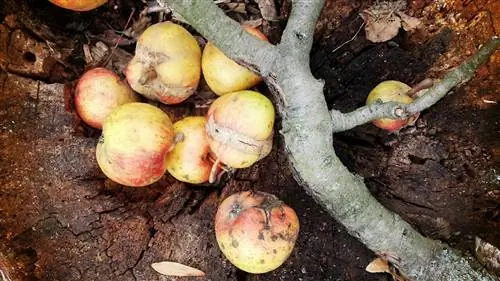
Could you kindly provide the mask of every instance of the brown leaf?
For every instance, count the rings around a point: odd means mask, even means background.
[[[245,3],[227,3],[228,8],[232,11],[240,13],[246,14],[246,7]]]
[[[416,29],[416,28],[420,26],[421,22],[418,18],[413,17],[409,16],[404,13],[400,12],[397,13],[401,20],[402,26],[405,31],[412,31]]]
[[[496,274],[500,275],[500,250],[491,244],[483,240],[476,236],[475,243],[475,250],[478,261],[482,264],[489,270]]]
[[[389,268],[388,262],[387,261],[380,258],[376,258],[371,262],[368,265],[365,270],[368,272],[373,273],[390,273]]]
[[[158,272],[164,275],[171,276],[177,276],[181,277],[188,276],[193,276],[198,277],[205,276],[204,272],[195,268],[190,267],[179,263],[174,262],[162,261],[164,262],[160,262],[151,264],[151,267]]]
[[[369,41],[374,42],[384,42],[389,40],[395,37],[398,33],[401,26],[401,20],[395,13],[391,13],[384,15],[378,16],[374,16],[373,11],[365,10],[362,12],[362,16],[365,22],[365,29],[366,37]]]

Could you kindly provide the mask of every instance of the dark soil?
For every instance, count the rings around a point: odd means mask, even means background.
[[[72,86],[86,68],[82,45],[95,42],[95,37],[110,29],[122,30],[135,7],[134,21],[141,8],[140,1],[111,1],[105,6],[89,13],[71,13],[50,5],[47,1],[4,1],[0,9],[0,114],[0,271],[9,273],[12,281],[43,280],[191,280],[162,277],[150,267],[150,263],[167,260],[196,267],[207,273],[205,280],[353,280],[391,280],[388,275],[366,273],[364,268],[375,256],[348,233],[306,195],[293,179],[278,133],[272,154],[252,167],[238,171],[232,178],[216,186],[193,186],[180,183],[167,175],[154,185],[144,188],[131,188],[120,186],[106,179],[96,164],[94,153],[99,133],[80,122],[72,107]],[[447,242],[466,251],[472,251],[474,235],[500,246],[499,133],[498,99],[500,56],[498,52],[487,65],[479,70],[475,78],[423,113],[417,124],[395,135],[389,135],[368,124],[334,136],[336,152],[350,169],[364,177],[371,191],[384,205],[398,213],[424,234]],[[396,79],[413,85],[426,77],[438,78],[472,53],[478,45],[499,32],[497,1],[466,1],[441,9],[433,9],[429,1],[412,1],[411,13],[424,19],[427,27],[414,34],[401,33],[394,41],[376,44],[368,42],[362,32],[349,43],[336,50],[338,46],[352,37],[363,21],[357,15],[368,1],[328,1],[318,24],[311,65],[315,75],[326,82],[325,96],[331,106],[345,112],[362,105],[370,89],[383,80]],[[297,211],[301,224],[299,239],[292,255],[282,267],[268,274],[252,275],[237,270],[222,255],[216,244],[213,228],[213,217],[220,201],[234,192],[251,189],[274,193]],[[200,100],[193,98],[180,106],[162,107],[175,121],[187,115],[202,115],[206,109],[198,107]],[[461,25],[445,20],[442,25],[434,24],[440,15],[455,15],[459,13],[465,22]],[[264,28],[274,42],[284,22],[266,23]],[[132,44],[121,49],[121,59],[134,49]],[[110,67],[119,71],[122,65],[118,59]],[[279,6],[282,14],[286,14],[289,2]]]

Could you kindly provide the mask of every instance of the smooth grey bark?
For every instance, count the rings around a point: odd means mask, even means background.
[[[324,0],[293,0],[291,14],[279,45],[274,46],[256,39],[244,32],[238,24],[225,16],[211,0],[161,0],[180,14],[199,32],[223,51],[230,57],[260,73],[272,90],[282,99],[279,110],[283,118],[281,134],[284,138],[288,157],[296,179],[313,198],[337,220],[344,225],[351,235],[357,238],[374,252],[385,257],[411,280],[451,280],[474,280],[491,281],[496,279],[480,268],[474,268],[475,262],[450,249],[440,242],[423,237],[399,216],[388,210],[373,198],[365,186],[362,178],[349,172],[334,153],[332,136],[334,125],[323,94],[323,83],[313,77],[309,67],[309,54],[312,44],[315,23],[324,4]]]

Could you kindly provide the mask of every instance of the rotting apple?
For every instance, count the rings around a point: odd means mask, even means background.
[[[208,181],[212,168],[212,164],[209,158],[209,149],[208,138],[205,129],[207,121],[206,117],[202,116],[189,116],[178,121],[173,125],[175,136],[175,145],[172,151],[168,153],[166,160],[167,168],[168,172],[175,178],[180,181],[195,184],[203,183]]]
[[[237,63],[229,58],[212,43],[208,42],[203,50],[202,59],[202,70],[206,83],[212,91],[218,95],[223,95],[232,92],[249,89],[262,81],[262,77],[247,68]],[[251,34],[262,40],[267,41],[266,36],[261,31],[254,27],[242,25],[242,27]]]
[[[216,239],[221,250],[227,259],[238,268],[249,273],[264,273],[274,270],[284,263],[291,253],[293,249],[299,233],[299,220],[294,210],[285,204],[275,196],[269,193],[253,191],[244,191],[230,196],[221,203],[215,216],[215,227]]]
[[[388,80],[380,83],[374,88],[372,89],[367,98],[366,103],[368,105],[372,104],[377,101],[386,102],[396,102],[400,103],[409,104],[413,102],[413,98],[407,94],[411,89],[411,87],[399,81],[392,80]],[[374,120],[372,123],[379,128],[383,129],[390,132],[394,132],[399,130],[412,123],[417,119],[419,114],[418,113],[408,118],[402,119],[397,119],[385,118]]]
[[[105,118],[111,111],[121,105],[126,103],[139,101],[138,97],[127,84],[127,83],[121,80],[119,76],[110,70],[103,68],[94,68],[84,73],[79,80],[76,87],[74,97],[76,110],[81,119],[90,126],[98,129],[102,129],[102,125]]]
[[[157,107],[144,103],[127,103],[113,110],[104,121],[102,134],[97,145],[96,154],[98,165],[107,177],[116,182],[127,186],[138,187],[149,185],[160,179],[166,171],[166,158],[173,145],[174,139],[173,125],[168,115]]]
[[[49,1],[57,6],[70,10],[76,11],[80,12],[87,11],[94,9],[103,5],[108,1],[106,0],[49,0]]]
[[[148,27],[138,38],[134,57],[129,63],[125,71],[128,82],[135,91],[150,99],[157,100],[166,104],[177,104],[182,102],[194,93],[198,85],[201,74],[201,50],[196,39],[185,29],[180,25],[170,22],[161,22]]]
[[[271,151],[273,139],[273,129],[275,117],[275,111],[272,102],[265,96],[257,92],[248,90],[244,90],[227,94],[219,97],[213,102],[208,111],[206,129],[210,148],[217,160],[232,168],[246,168],[268,155]]]

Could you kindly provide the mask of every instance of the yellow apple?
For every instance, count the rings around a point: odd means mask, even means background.
[[[212,164],[208,157],[209,151],[208,138],[205,129],[206,121],[206,117],[202,116],[191,116],[176,122],[173,126],[176,140],[176,144],[172,151],[168,154],[166,159],[168,172],[179,181],[195,184],[205,183],[209,180]]]
[[[213,102],[208,111],[207,116],[207,132],[210,148],[216,158],[217,158],[223,163],[233,168],[245,168],[250,166],[270,153],[272,147],[273,129],[275,117],[275,111],[272,103],[267,97],[257,92],[248,90],[244,90],[227,94],[219,97]]]
[[[201,50],[196,40],[186,29],[179,25],[171,22],[161,22],[148,27],[138,38],[134,57],[129,63],[125,71],[128,82],[135,91],[150,99],[159,101],[166,104],[175,104],[180,103],[186,99],[194,93],[198,85],[201,73]]]
[[[272,194],[262,192],[246,191],[231,195],[220,204],[215,219],[215,227],[216,239],[222,252],[231,263],[242,270],[251,273],[264,273],[274,270],[283,264],[290,255],[294,247],[299,231],[299,221],[295,211]]]
[[[166,158],[173,145],[174,137],[172,122],[166,113],[154,106],[144,103],[127,103],[113,110],[104,121],[102,134],[97,145],[96,154],[98,165],[106,176],[116,182],[127,186],[138,187],[145,186],[154,183],[162,177],[167,170]]]
[[[396,102],[400,103],[409,104],[413,102],[413,98],[407,95],[408,91],[410,91],[411,87],[401,82],[393,80],[390,80],[379,83],[376,87],[372,89],[367,98],[366,103],[368,105],[372,104],[377,101],[386,102]],[[411,117],[406,119],[397,119],[385,118],[374,120],[373,123],[376,126],[387,131],[392,132],[399,130],[407,125],[410,121],[414,121],[415,117]]]
[[[212,91],[218,95],[222,95],[232,92],[249,89],[262,81],[262,79],[259,75],[240,65],[229,58],[212,43],[208,42],[203,50],[202,61],[202,71],[207,84]],[[243,26],[244,29],[261,40],[267,41],[266,36],[256,28],[248,26]]]

